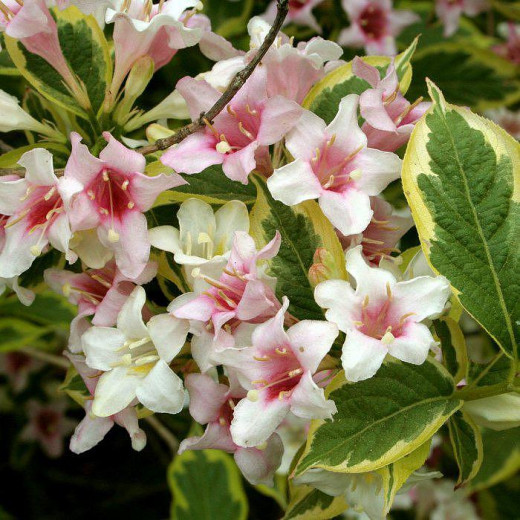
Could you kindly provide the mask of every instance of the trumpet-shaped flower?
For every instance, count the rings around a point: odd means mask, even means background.
[[[398,281],[392,273],[384,269],[370,267],[363,258],[361,245],[346,252],[347,270],[356,280],[356,290],[347,282],[342,280],[328,280],[321,283],[315,288],[315,299],[320,306],[327,309],[326,319],[337,324],[340,330],[346,333],[346,339],[343,347],[342,362],[347,380],[356,381],[370,378],[377,372],[387,354],[403,361],[415,364],[422,364],[426,359],[430,348],[435,345],[435,341],[427,326],[422,322],[428,318],[434,318],[441,314],[445,307],[450,294],[449,282],[443,277],[422,276],[406,281]]]
[[[191,135],[164,153],[160,160],[166,165],[179,172],[190,174],[197,173],[212,165],[221,164],[224,172],[230,179],[247,184],[249,174],[256,168],[270,171],[270,162],[268,146],[277,142],[294,126],[302,110],[299,105],[280,96],[267,98],[266,74],[263,68],[258,68],[242,88],[222,112],[214,118],[213,123],[208,122],[206,129]],[[186,100],[193,120],[197,120],[202,112],[206,112],[222,94],[205,81],[185,77],[177,83],[177,89]]]
[[[97,229],[97,236],[102,245],[113,252],[118,269],[128,278],[133,279],[139,276],[147,265],[150,251],[146,219],[143,213],[151,208],[157,196],[165,190],[186,183],[179,175],[147,177],[144,173],[145,158],[140,154],[127,148],[116,140],[108,133],[103,134],[108,143],[97,158],[91,155],[87,147],[81,143],[81,136],[73,133],[71,137],[72,143],[72,151],[66,166],[63,180],[60,184],[60,190],[69,209],[71,225],[74,232],[86,230]]]
[[[190,397],[190,414],[199,424],[207,424],[204,434],[200,437],[193,437],[185,439],[179,447],[179,453],[189,450],[218,449],[234,454],[235,461],[247,480],[254,485],[262,484],[271,486],[273,482],[273,476],[280,463],[283,451],[283,445],[278,435],[274,433],[269,437],[264,445],[246,448],[238,445],[233,441],[230,430],[234,410],[238,402],[247,394],[240,386],[235,385],[231,387],[215,382],[210,376],[203,374],[191,374],[186,377],[186,384]]]
[[[360,95],[360,112],[365,121],[362,128],[368,139],[368,146],[385,151],[395,151],[407,142],[416,122],[426,111],[432,103],[422,101],[422,97],[411,104],[402,94],[399,90],[399,83],[394,64],[391,63],[384,78],[380,78],[379,70],[368,64],[360,58],[356,57],[353,62],[352,70],[356,75],[369,83],[371,87]]]
[[[11,351],[0,354],[0,373],[6,376],[8,380],[8,382],[14,393],[19,393],[26,388],[31,373],[41,370],[44,365],[41,361],[37,360],[30,356],[20,351]]]
[[[192,269],[198,267],[202,273],[215,278],[219,278],[229,258],[235,231],[249,232],[249,218],[247,207],[240,201],[230,201],[214,212],[210,205],[198,199],[191,198],[181,204],[177,216],[179,223],[179,229],[169,226],[161,226],[150,230],[149,235],[152,246],[173,253],[175,262],[185,267],[185,273],[189,281],[193,282],[191,275]]]
[[[228,262],[219,279],[215,280],[203,275],[202,279],[209,284],[210,288],[199,294],[189,293],[174,301],[169,309],[174,316],[190,320],[195,336],[192,341],[192,354],[202,370],[206,371],[212,365],[211,357],[214,352],[235,346],[235,338],[244,331],[244,325],[263,322],[275,315],[280,306],[271,287],[266,282],[270,281],[262,272],[257,263],[275,256],[279,250],[281,238],[279,233],[261,250],[257,252],[253,239],[246,232],[236,231],[234,237],[232,250]]]
[[[330,419],[336,411],[335,402],[325,399],[324,392],[316,383],[313,377],[320,363],[330,349],[339,331],[335,324],[322,321],[303,320],[285,331],[284,326],[285,313],[289,304],[285,297],[283,305],[273,318],[257,326],[252,336],[252,346],[241,349],[230,349],[220,354],[224,364],[235,369],[241,385],[248,390],[247,398],[243,399],[235,406],[231,426],[232,439],[237,445],[245,447],[257,446],[266,441],[290,412],[299,417],[307,419]]]
[[[154,61],[156,70],[168,63],[179,49],[195,45],[199,42],[203,32],[198,28],[190,28],[186,26],[186,18],[184,14],[187,9],[196,7],[201,3],[197,0],[168,0],[155,4],[148,0],[119,0],[115,9],[107,9],[105,22],[114,24],[115,67],[111,90],[115,96],[126,75],[132,67],[136,60],[144,56],[150,56]]]
[[[367,138],[358,125],[358,96],[353,94],[342,98],[336,118],[327,126],[321,118],[310,112],[305,112],[297,126],[290,132],[286,139],[286,146],[296,160],[277,169],[266,182],[274,198],[288,205],[295,205],[305,200],[317,199],[322,210],[336,228],[346,236],[364,231],[369,224],[373,214],[370,204],[370,196],[378,195],[389,183],[400,176],[401,160],[393,153],[367,148]]]
[[[419,20],[419,16],[411,11],[402,10],[394,11],[392,5],[392,0],[342,0],[343,7],[349,16],[351,24],[349,28],[343,30],[339,37],[339,43],[344,46],[364,47],[368,54],[389,55],[395,55],[397,51],[395,39],[403,29]]]
[[[145,432],[139,428],[137,414],[135,408],[130,406],[119,412],[109,417],[99,417],[93,414],[92,409],[92,400],[86,400],[84,405],[85,407],[85,417],[76,427],[70,441],[70,448],[72,452],[79,454],[89,450],[98,444],[112,428],[116,424],[126,429],[131,439],[132,448],[137,451],[141,451],[145,446],[147,441]],[[83,380],[90,394],[94,396],[100,375],[99,371],[91,368],[86,364],[84,356],[65,353]]]
[[[91,412],[100,417],[107,417],[122,411],[136,400],[154,412],[177,413],[183,408],[184,392],[182,381],[170,368],[169,364],[182,348],[185,342],[189,326],[187,322],[166,314],[153,316],[145,326],[142,317],[142,310],[146,300],[144,288],[137,286],[123,306],[117,318],[117,328],[93,326],[82,335],[82,346],[86,356],[86,363],[91,368],[103,371],[96,387]]]
[[[507,24],[500,24],[498,27],[499,34],[506,39],[506,42],[493,46],[492,48],[495,53],[507,59],[516,65],[520,65],[520,26],[512,22],[508,22]]]
[[[25,178],[14,180],[0,181],[0,212],[5,234],[5,241],[0,254],[0,277],[9,279],[17,276],[27,270],[48,244],[65,253],[71,263],[78,257],[69,250],[69,241],[72,234],[62,198],[58,190],[58,179],[54,173],[52,154],[44,149],[38,148],[25,153],[17,163],[26,168]]]
[[[93,316],[92,325],[110,327],[116,324],[118,315],[123,305],[132,292],[136,285],[148,283],[153,279],[157,271],[156,263],[149,263],[143,271],[136,279],[130,280],[119,271],[114,261],[110,261],[103,269],[88,269],[81,273],[51,268],[44,271],[44,278],[47,284],[56,292],[66,297],[70,303],[78,306],[78,312],[70,324],[69,349],[73,352],[81,352],[81,336],[91,325],[86,316]]]
[[[488,0],[436,0],[435,9],[437,15],[443,24],[444,26],[444,36],[447,37],[451,36],[457,31],[461,15],[474,16],[489,8],[489,4]]]
[[[291,23],[309,27],[318,33],[323,31],[312,13],[312,11],[317,5],[321,4],[325,0],[290,0],[288,13],[284,21],[284,25]],[[269,5],[266,11],[262,16],[268,23],[273,23],[275,19],[277,11],[277,1],[272,1]]]

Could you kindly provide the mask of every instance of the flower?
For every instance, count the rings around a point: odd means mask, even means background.
[[[184,394],[182,380],[170,369],[169,364],[184,345],[188,331],[188,323],[167,314],[152,317],[145,326],[142,317],[142,309],[146,300],[145,290],[138,285],[133,291],[123,306],[117,318],[117,328],[93,326],[82,335],[82,346],[86,356],[86,363],[91,368],[103,371],[96,386],[91,412],[100,417],[107,417],[122,411],[136,399],[152,411],[163,413],[177,413],[183,408]]]
[[[338,232],[340,241],[344,249],[350,249],[361,244],[364,258],[370,265],[377,266],[383,258],[390,259],[390,253],[395,252],[400,252],[394,248],[400,239],[414,224],[409,210],[405,210],[398,214],[390,204],[380,197],[370,197],[370,203],[373,211],[373,215],[369,225],[362,233],[355,235],[345,236]]]
[[[264,445],[257,447],[251,447],[245,448],[234,443],[230,431],[230,427],[235,406],[247,394],[240,386],[235,384],[232,388],[214,381],[210,376],[203,374],[189,374],[186,378],[186,386],[190,395],[190,414],[199,424],[208,424],[202,437],[191,437],[182,441],[179,448],[179,454],[187,450],[212,449],[220,449],[234,454],[235,461],[247,480],[254,485],[262,484],[272,486],[274,473],[280,463],[283,451],[283,446],[278,434],[272,434]]]
[[[229,258],[235,231],[249,232],[249,218],[247,207],[242,202],[235,200],[229,202],[221,207],[214,213],[210,205],[198,199],[190,198],[182,203],[177,213],[179,224],[179,229],[169,226],[160,226],[149,231],[150,241],[153,247],[173,253],[175,262],[185,267],[185,271],[188,281],[193,282],[191,274],[192,269],[196,267],[204,274],[218,279]]]
[[[393,61],[388,67],[385,77],[381,79],[378,69],[364,62],[361,58],[357,57],[353,60],[352,72],[367,82],[372,86],[360,95],[360,112],[365,121],[362,128],[367,137],[369,147],[392,152],[407,143],[417,121],[426,111],[432,103],[423,102],[421,97],[412,104],[407,101],[399,90],[399,82]]]
[[[189,29],[182,20],[185,10],[200,5],[199,0],[167,0],[154,5],[151,0],[118,0],[116,9],[108,8],[106,14],[106,23],[114,23],[115,69],[111,89],[112,95],[116,95],[126,75],[132,67],[135,61],[146,55],[151,57],[154,61],[156,70],[169,62],[178,49],[196,45],[202,36],[202,31],[198,28]]]
[[[239,349],[230,349],[221,353],[220,358],[225,365],[235,369],[241,385],[248,390],[247,397],[236,404],[231,425],[231,433],[233,440],[237,445],[245,447],[257,446],[266,441],[290,412],[299,417],[306,419],[330,419],[337,409],[333,401],[325,399],[324,392],[316,383],[313,377],[320,363],[330,349],[338,334],[338,329],[335,324],[322,321],[306,320],[301,321],[284,331],[284,320],[289,301],[285,296],[283,305],[274,317],[262,324],[258,325],[252,335],[252,346]]]
[[[271,281],[262,272],[257,265],[259,261],[273,258],[278,252],[282,238],[279,233],[261,250],[257,252],[254,240],[244,231],[236,231],[232,248],[226,267],[217,281],[201,274],[202,280],[209,284],[209,289],[196,293],[186,293],[172,302],[168,309],[173,315],[179,318],[190,320],[194,336],[191,343],[193,357],[203,372],[215,364],[211,357],[215,353],[235,346],[235,338],[246,337],[251,329],[250,324],[260,323],[275,315],[280,306],[271,287],[266,283]]]
[[[145,212],[151,208],[156,198],[161,192],[185,183],[179,175],[160,175],[149,177],[143,173],[145,165],[144,156],[127,148],[106,132],[102,134],[108,143],[96,159],[85,145],[81,144],[81,137],[75,133],[71,134],[72,151],[66,166],[63,180],[60,184],[60,189],[68,208],[73,232],[95,229],[100,243],[114,254],[118,269],[129,279],[134,279],[142,273],[148,262],[150,250]],[[81,257],[88,265],[88,259],[78,251]]]
[[[447,37],[451,36],[457,31],[459,24],[460,17],[463,13],[468,16],[475,16],[489,8],[489,4],[487,0],[436,0],[435,9],[438,17],[444,25],[444,36]]]
[[[133,449],[140,452],[145,446],[147,441],[145,432],[139,428],[138,423],[137,414],[135,408],[130,406],[111,416],[107,417],[99,417],[93,414],[92,409],[92,400],[86,400],[84,404],[85,410],[85,417],[76,427],[70,441],[70,450],[77,454],[87,451],[97,445],[105,436],[116,423],[126,429],[130,437]],[[90,394],[94,397],[96,387],[99,380],[100,374],[98,370],[89,368],[85,361],[84,356],[65,353],[76,369],[83,380]]]
[[[35,298],[35,294],[30,290],[19,286],[18,281],[18,277],[4,278],[0,278],[0,296],[4,293],[7,288],[11,289],[16,295],[21,303],[26,306],[30,306],[33,302]]]
[[[492,48],[495,53],[507,59],[516,65],[520,65],[520,26],[509,21],[507,24],[499,24],[498,31],[507,41],[501,44],[493,46]]]
[[[3,352],[0,356],[0,373],[5,374],[12,388],[13,392],[18,393],[26,388],[29,376],[33,372],[40,370],[44,364],[20,351]]]
[[[485,116],[500,126],[505,130],[513,137],[518,140],[520,140],[520,112],[511,111],[503,107],[501,107],[496,109],[488,110],[484,113]]]
[[[29,421],[20,434],[20,438],[25,441],[37,441],[48,456],[54,458],[59,457],[63,451],[63,438],[67,435],[74,429],[76,422],[67,418],[64,414],[66,405],[64,401],[58,401],[48,404],[42,404],[36,401],[30,401],[27,406]]]
[[[72,234],[62,198],[58,190],[58,179],[54,173],[52,154],[43,148],[36,148],[22,155],[18,163],[26,169],[25,177],[14,180],[0,181],[0,214],[9,217],[6,222],[4,216],[5,242],[0,254],[0,277],[9,279],[17,276],[26,271],[49,243],[58,250],[65,253],[69,262],[74,262],[78,257],[69,250],[69,242]]]
[[[294,23],[300,25],[309,27],[318,33],[323,31],[311,11],[318,5],[321,4],[325,0],[289,0],[289,8],[288,13],[284,21],[284,26],[290,23]],[[273,23],[275,19],[277,11],[277,4],[276,0],[270,2],[266,12],[261,16],[270,23]]]
[[[370,206],[370,196],[378,195],[391,181],[396,179],[400,176],[401,160],[393,153],[367,148],[367,138],[358,126],[357,119],[358,96],[352,93],[341,100],[338,113],[332,122],[327,126],[321,118],[307,110],[297,125],[286,137],[286,147],[296,160],[277,169],[266,183],[274,198],[288,205],[294,205],[309,199],[317,199],[321,208],[331,223],[345,235],[360,233],[369,225],[373,212]]]
[[[257,68],[248,80],[222,112],[217,115],[212,123],[208,122],[205,130],[191,135],[178,144],[166,151],[161,158],[162,163],[177,171],[189,174],[197,173],[212,165],[221,164],[224,172],[230,179],[247,184],[249,174],[256,168],[270,170],[270,160],[268,146],[277,142],[295,125],[302,110],[299,105],[280,96],[267,98],[267,87],[265,69]],[[205,81],[187,77],[177,82],[177,89],[186,100],[193,120],[197,120],[202,112],[206,112],[222,95]]]
[[[435,345],[435,341],[427,326],[422,322],[426,319],[436,317],[442,313],[450,295],[449,282],[443,277],[420,276],[406,281],[398,281],[392,273],[384,269],[371,267],[363,259],[361,245],[346,252],[346,263],[348,272],[356,279],[356,290],[347,282],[342,280],[328,280],[319,284],[314,291],[317,304],[326,309],[326,319],[337,324],[340,330],[347,333],[341,360],[348,381],[358,381],[370,378],[377,372],[387,354],[406,362],[418,365],[424,363],[431,347]]]
[[[88,269],[81,273],[77,273],[53,268],[47,269],[44,273],[45,282],[56,292],[66,297],[70,303],[78,306],[78,313],[73,319],[70,325],[69,349],[73,352],[79,352],[81,348],[81,335],[91,326],[86,316],[93,316],[92,325],[110,327],[116,324],[118,315],[123,305],[137,284],[144,284],[149,282],[156,276],[157,268],[156,263],[149,263],[136,279],[130,280],[119,271],[114,261],[110,261],[103,269]]]
[[[365,47],[367,54],[395,55],[397,51],[395,41],[395,37],[406,27],[418,21],[420,16],[410,11],[400,10],[394,11],[392,7],[392,0],[342,0],[343,7],[349,16],[352,25],[340,33],[339,40],[340,46]]]

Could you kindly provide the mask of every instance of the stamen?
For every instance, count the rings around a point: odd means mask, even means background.
[[[214,126],[207,118],[203,118],[203,121],[208,128],[209,128],[216,138],[220,140],[221,138],[220,134],[219,133]]]
[[[311,160],[311,162],[315,163],[319,162],[321,156],[321,152],[319,148],[316,148],[315,155]]]
[[[391,289],[390,284],[388,281],[386,284],[386,289],[388,300],[392,301],[393,297]]]
[[[287,355],[288,353],[287,349],[283,347],[277,347],[275,350],[276,353],[283,356]]]
[[[408,317],[409,317],[416,314],[417,313],[411,312],[404,314],[400,319],[399,325],[402,326]]]
[[[328,180],[323,186],[324,189],[328,189],[329,188],[333,185],[335,180],[335,176],[331,174]]]
[[[237,115],[232,106],[228,104],[226,108],[229,114],[234,117],[237,117]]]
[[[44,199],[45,201],[49,201],[52,197],[56,191],[56,187],[54,186],[45,194]]]
[[[368,307],[369,301],[369,295],[366,295],[363,301],[362,306],[363,309],[367,309],[365,308]]]
[[[249,114],[253,116],[256,116],[258,113],[256,109],[251,109],[249,104],[246,104],[246,109]]]
[[[253,356],[253,359],[257,360],[255,361],[264,362],[269,361],[272,359],[268,356],[266,355],[264,356]]]
[[[249,138],[249,139],[254,140],[254,138],[253,134],[246,129],[244,127],[242,122],[239,122],[238,124],[239,130],[242,134]]]
[[[329,140],[327,141],[326,146],[328,147],[332,147],[335,142],[336,138],[336,134],[333,134]]]
[[[95,274],[89,274],[89,275],[92,279],[96,281],[108,289],[112,287],[112,284],[100,276]]]
[[[0,0],[0,12],[3,14],[7,21],[14,17],[14,13],[4,4]]]
[[[235,409],[235,405],[232,399],[228,399],[228,403],[229,407],[233,410]]]
[[[26,200],[27,200],[30,195],[34,190],[35,186],[29,186],[26,191],[25,195],[19,199],[22,202]],[[0,3],[1,5],[1,1]]]
[[[138,359],[134,362],[136,366],[141,366],[156,362],[161,358],[157,355],[149,355]]]
[[[251,383],[251,384],[256,385],[263,385],[261,386],[266,387],[269,385],[269,381],[268,381],[264,379],[260,379],[256,380],[253,380]]]
[[[93,191],[88,189],[87,194],[90,199],[91,200],[95,200],[95,195]]]
[[[362,242],[368,244],[380,245],[384,245],[384,242],[379,240],[372,239],[367,237],[363,237]]]
[[[411,104],[396,118],[395,123],[397,127],[407,115],[423,101],[423,97],[419,97],[415,102]]]

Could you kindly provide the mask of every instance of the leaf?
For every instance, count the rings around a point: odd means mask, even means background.
[[[467,377],[468,369],[468,361],[467,348],[464,335],[458,323],[452,317],[447,316],[433,322],[435,332],[441,343],[442,349],[443,363],[454,379],[456,383]]]
[[[463,403],[453,397],[454,383],[448,372],[438,363],[430,359],[418,367],[391,359],[386,361],[374,377],[357,383],[349,383],[343,377],[336,377],[327,390],[328,397],[335,401],[338,411],[331,421],[312,421],[306,447],[295,471],[297,476],[308,469],[316,467],[338,472],[353,473],[373,471],[397,461],[415,450],[430,438]]]
[[[49,150],[54,153],[69,154],[70,152],[65,146],[54,143],[39,142],[13,149],[0,155],[0,168],[17,168],[19,160],[24,153],[36,148],[43,148]]]
[[[327,520],[335,517],[339,515],[349,507],[342,496],[337,497],[331,496],[309,486],[297,486],[295,489],[295,495],[292,497],[285,516],[283,520]]]
[[[246,520],[248,513],[248,505],[242,482],[241,475],[232,458],[224,452],[215,450],[189,451],[175,457],[168,470],[168,481],[173,497],[171,512],[171,520]]]
[[[70,67],[85,87],[93,112],[97,113],[101,107],[111,78],[112,67],[108,45],[103,33],[94,17],[84,15],[77,7],[72,6],[62,11],[58,10],[52,11],[56,19],[60,44],[63,54]],[[66,87],[62,76],[46,61],[38,55],[30,53],[18,40],[5,36],[6,47],[12,60],[21,74],[45,97],[65,109],[83,118],[88,119],[88,114]]]
[[[501,352],[486,364],[472,363],[469,368],[468,379],[468,384],[479,387],[496,385],[505,381],[511,378],[511,375],[515,373],[515,366],[513,362]]]
[[[186,179],[189,184],[161,193],[155,202],[154,207],[175,203],[179,203],[191,197],[195,197],[210,204],[224,204],[231,200],[239,200],[248,205],[254,204],[256,197],[256,190],[254,184],[250,183],[246,185],[233,181],[226,177],[222,170],[221,166],[217,165],[208,168],[199,174],[189,175],[180,175]],[[154,172],[162,173],[174,170],[164,168],[160,170],[156,167],[150,165],[147,169],[151,166]]]
[[[498,11],[502,14],[507,18],[513,20],[520,20],[520,2],[515,1],[491,0],[492,7]]]
[[[436,86],[431,83],[430,90],[434,104],[416,126],[407,149],[403,165],[403,185],[419,234],[424,252],[434,270],[447,277],[465,309],[487,330],[508,356],[516,359],[518,338],[520,334],[520,251],[518,244],[520,233],[520,145],[503,130],[489,121],[472,113],[468,110],[447,104]]]
[[[273,199],[264,180],[259,177],[254,177],[258,195],[250,217],[251,225],[250,232],[258,247],[262,247],[272,239],[278,230],[283,240],[278,255],[272,259],[269,268],[269,275],[277,277],[276,294],[281,299],[285,294],[290,300],[289,312],[299,319],[324,319],[323,311],[314,301],[314,289],[309,278],[309,270],[313,263],[313,257],[317,248],[323,247],[331,254],[336,268],[346,277],[344,256],[341,246],[332,226],[314,201],[308,201],[293,207],[289,207]]]
[[[459,476],[457,482],[457,486],[463,485],[470,481],[478,472],[483,460],[483,451],[482,438],[478,427],[469,416],[462,411],[457,411],[448,422],[449,434],[455,457],[459,470]]]
[[[5,49],[5,45],[3,43],[3,32],[0,36],[0,75],[9,76],[20,76],[20,73],[15,66],[10,58],[8,53]]]
[[[491,50],[479,48],[472,44],[452,43],[440,43],[418,51],[413,60],[413,66],[414,76],[407,95],[412,99],[427,95],[426,77],[436,84],[450,102],[464,106],[469,106],[479,112],[490,108],[512,104],[520,100],[520,82],[517,78],[515,65],[500,57]]]
[[[369,83],[355,75],[352,71],[352,61],[335,69],[319,81],[310,91],[303,102],[303,106],[318,115],[328,124],[332,121],[337,113],[341,99],[349,94],[360,94],[370,87]],[[410,60],[413,55],[417,44],[416,39],[405,52],[396,57],[396,69],[400,82],[400,90],[404,95],[412,79],[412,70],[410,64]],[[385,72],[391,61],[390,57],[368,56],[362,58],[365,62]]]
[[[0,336],[1,340],[0,347],[0,352],[8,352],[17,350],[29,346],[33,346],[38,339],[49,331],[49,329],[34,325],[27,321],[10,317],[8,318],[0,318]]]
[[[482,434],[483,448],[483,462],[481,467],[471,484],[471,490],[476,491],[490,487],[509,478],[517,472],[520,468],[520,427],[503,431],[484,430]]]

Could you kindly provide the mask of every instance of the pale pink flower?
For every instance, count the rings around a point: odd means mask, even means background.
[[[204,434],[200,437],[191,437],[182,441],[179,448],[179,454],[187,450],[219,449],[233,454],[235,461],[245,477],[251,484],[256,485],[260,484],[273,485],[273,476],[280,463],[283,451],[283,446],[279,436],[273,433],[262,447],[243,447],[238,445],[233,441],[230,430],[234,409],[238,402],[245,397],[247,392],[238,385],[227,386],[216,382],[209,376],[204,374],[190,374],[185,378],[185,383],[190,395],[190,414],[199,424],[207,424]]]
[[[92,400],[86,400],[84,405],[85,407],[85,417],[76,427],[70,441],[70,450],[77,454],[87,451],[97,445],[105,436],[112,427],[116,424],[126,429],[131,439],[132,448],[137,451],[141,451],[146,445],[146,435],[144,431],[139,428],[137,415],[135,407],[130,406],[111,416],[105,417],[99,417],[93,414],[92,409]],[[76,369],[79,374],[82,378],[90,394],[94,396],[101,372],[99,370],[91,369],[85,362],[84,356],[65,353]]]
[[[387,354],[406,362],[418,365],[424,363],[430,349],[435,345],[435,341],[427,326],[422,321],[439,316],[443,311],[451,293],[449,283],[444,277],[421,276],[405,281],[398,281],[391,272],[381,268],[370,267],[363,258],[361,245],[346,252],[346,263],[348,272],[353,276],[356,282],[355,291],[348,282],[341,280],[328,280],[321,283],[315,288],[315,299],[320,306],[327,309],[326,318],[337,325],[346,335],[342,356],[342,362],[346,377],[349,381],[357,381],[370,378],[377,372]]]
[[[488,0],[436,0],[435,10],[438,17],[444,25],[444,36],[447,37],[451,36],[458,30],[460,18],[462,14],[473,17],[490,8]]]
[[[251,330],[250,324],[260,323],[274,316],[281,306],[269,284],[271,280],[263,274],[257,262],[273,258],[278,252],[282,238],[279,233],[261,250],[257,251],[253,239],[246,232],[236,231],[229,260],[219,280],[214,280],[201,274],[202,279],[209,284],[209,288],[201,293],[188,293],[173,301],[168,310],[176,317],[190,320],[194,334],[192,342],[192,353],[201,370],[205,371],[215,364],[211,359],[213,353],[235,346],[236,339]]]
[[[224,172],[230,179],[247,184],[249,174],[256,168],[270,171],[269,146],[279,141],[295,125],[302,110],[299,105],[280,96],[268,98],[265,68],[257,68],[251,77],[224,110],[204,130],[191,135],[178,144],[166,151],[161,158],[161,162],[177,171],[189,174],[197,173],[212,165],[221,164]],[[187,77],[177,82],[177,89],[186,100],[193,120],[199,119],[201,113],[207,111],[219,98],[221,93],[204,81]]]
[[[373,215],[369,225],[362,233],[355,235],[345,236],[338,232],[340,241],[344,249],[350,249],[361,244],[364,258],[371,266],[378,266],[380,262],[383,258],[389,258],[392,252],[399,252],[395,248],[397,244],[402,237],[414,224],[409,211],[407,215],[398,215],[390,204],[380,197],[371,197],[370,200]]]
[[[81,144],[81,137],[76,133],[71,134],[72,151],[65,168],[64,176],[60,183],[60,189],[69,210],[71,225],[74,232],[85,230],[96,229],[98,238],[103,246],[113,252],[118,269],[131,280],[139,276],[145,268],[148,262],[150,250],[145,212],[151,208],[158,195],[165,190],[184,184],[184,180],[176,174],[150,177],[144,174],[145,162],[144,156],[127,148],[105,131],[104,136],[108,143],[96,159],[85,145]]]
[[[117,93],[125,77],[137,60],[144,56],[149,56],[153,59],[156,70],[168,63],[179,49],[195,45],[199,42],[203,32],[197,27],[193,28],[187,27],[186,20],[183,16],[186,10],[199,4],[198,0],[167,0],[156,5],[147,0],[119,0],[117,9],[107,9],[106,16],[106,23],[115,23],[114,28],[115,68],[111,89],[113,96]]]
[[[338,329],[335,324],[323,321],[303,320],[294,325],[285,332],[284,327],[285,313],[289,304],[288,298],[284,298],[284,304],[273,318],[257,326],[252,336],[252,346],[241,349],[229,349],[221,353],[221,359],[224,364],[235,369],[240,384],[248,390],[247,397],[235,405],[231,427],[231,433],[233,440],[237,445],[245,447],[257,446],[266,441],[290,412],[299,417],[306,419],[330,419],[337,409],[333,401],[325,399],[324,392],[316,383],[314,375],[318,369],[319,364],[329,351],[338,334]]]
[[[323,31],[311,11],[318,5],[321,4],[325,0],[289,0],[289,10],[285,20],[284,21],[284,26],[290,23],[294,23],[300,25],[309,27],[313,29],[319,34]],[[277,12],[277,4],[276,0],[272,0],[266,11],[262,16],[267,22],[272,23],[274,22]]]
[[[63,400],[48,404],[42,404],[36,401],[30,401],[27,406],[29,422],[23,429],[20,434],[20,438],[25,441],[33,441],[38,442],[47,456],[54,458],[61,456],[63,452],[64,442],[64,438],[74,429],[76,422],[66,417],[65,412],[66,404]]]
[[[397,51],[395,39],[403,29],[419,20],[419,16],[411,11],[401,10],[393,11],[392,0],[342,0],[343,7],[349,16],[351,25],[340,33],[339,42],[342,46],[353,47],[364,47],[368,54],[387,55],[395,55]]]
[[[62,198],[58,189],[58,179],[54,173],[52,154],[45,149],[37,148],[24,154],[18,162],[21,166],[26,168],[25,178],[14,180],[0,181],[0,214],[4,215],[2,218],[5,235],[5,241],[0,254],[0,278],[14,278],[29,269],[35,258],[41,254],[48,244],[65,253],[69,262],[74,262],[78,257],[69,250],[69,242],[72,234]],[[9,217],[5,222],[5,216]]]
[[[501,44],[493,46],[492,48],[495,53],[503,57],[516,65],[520,65],[520,26],[515,24],[511,21],[506,24],[500,24],[498,28],[500,33],[506,33],[503,37],[507,37],[507,41]]]
[[[485,116],[493,121],[505,130],[513,137],[518,140],[520,140],[520,111],[511,111],[501,106],[500,108],[489,110],[484,113]]]
[[[6,375],[12,388],[15,393],[19,393],[26,388],[28,380],[30,374],[41,369],[44,365],[39,361],[19,351],[13,351],[11,352],[7,352],[0,355],[0,373]]]
[[[318,116],[310,112],[306,111],[297,125],[286,137],[286,147],[296,160],[275,170],[274,174],[268,179],[267,184],[274,198],[291,206],[310,199],[317,199],[321,208],[331,223],[345,235],[355,234],[364,231],[369,224],[373,214],[370,204],[370,196],[378,195],[389,183],[400,176],[401,160],[393,153],[367,148],[367,138],[358,125],[358,95],[352,94],[342,99],[335,119],[328,125]]]
[[[368,64],[357,56],[353,62],[352,70],[356,75],[369,83],[371,87],[360,95],[360,112],[365,121],[362,128],[367,137],[369,147],[392,152],[407,143],[417,121],[426,111],[432,103],[423,102],[421,97],[412,104],[406,100],[399,89],[399,82],[393,61],[388,68],[385,76],[382,80],[378,69]]]
[[[112,260],[101,269],[88,269],[81,273],[76,273],[55,268],[47,269],[44,273],[45,282],[56,292],[66,297],[70,303],[78,306],[78,312],[70,324],[69,349],[73,352],[79,352],[81,348],[80,336],[91,326],[87,316],[92,316],[92,325],[110,327],[116,324],[118,315],[123,305],[137,285],[148,283],[155,277],[157,270],[157,264],[151,261],[136,279],[131,280],[123,275]]]

